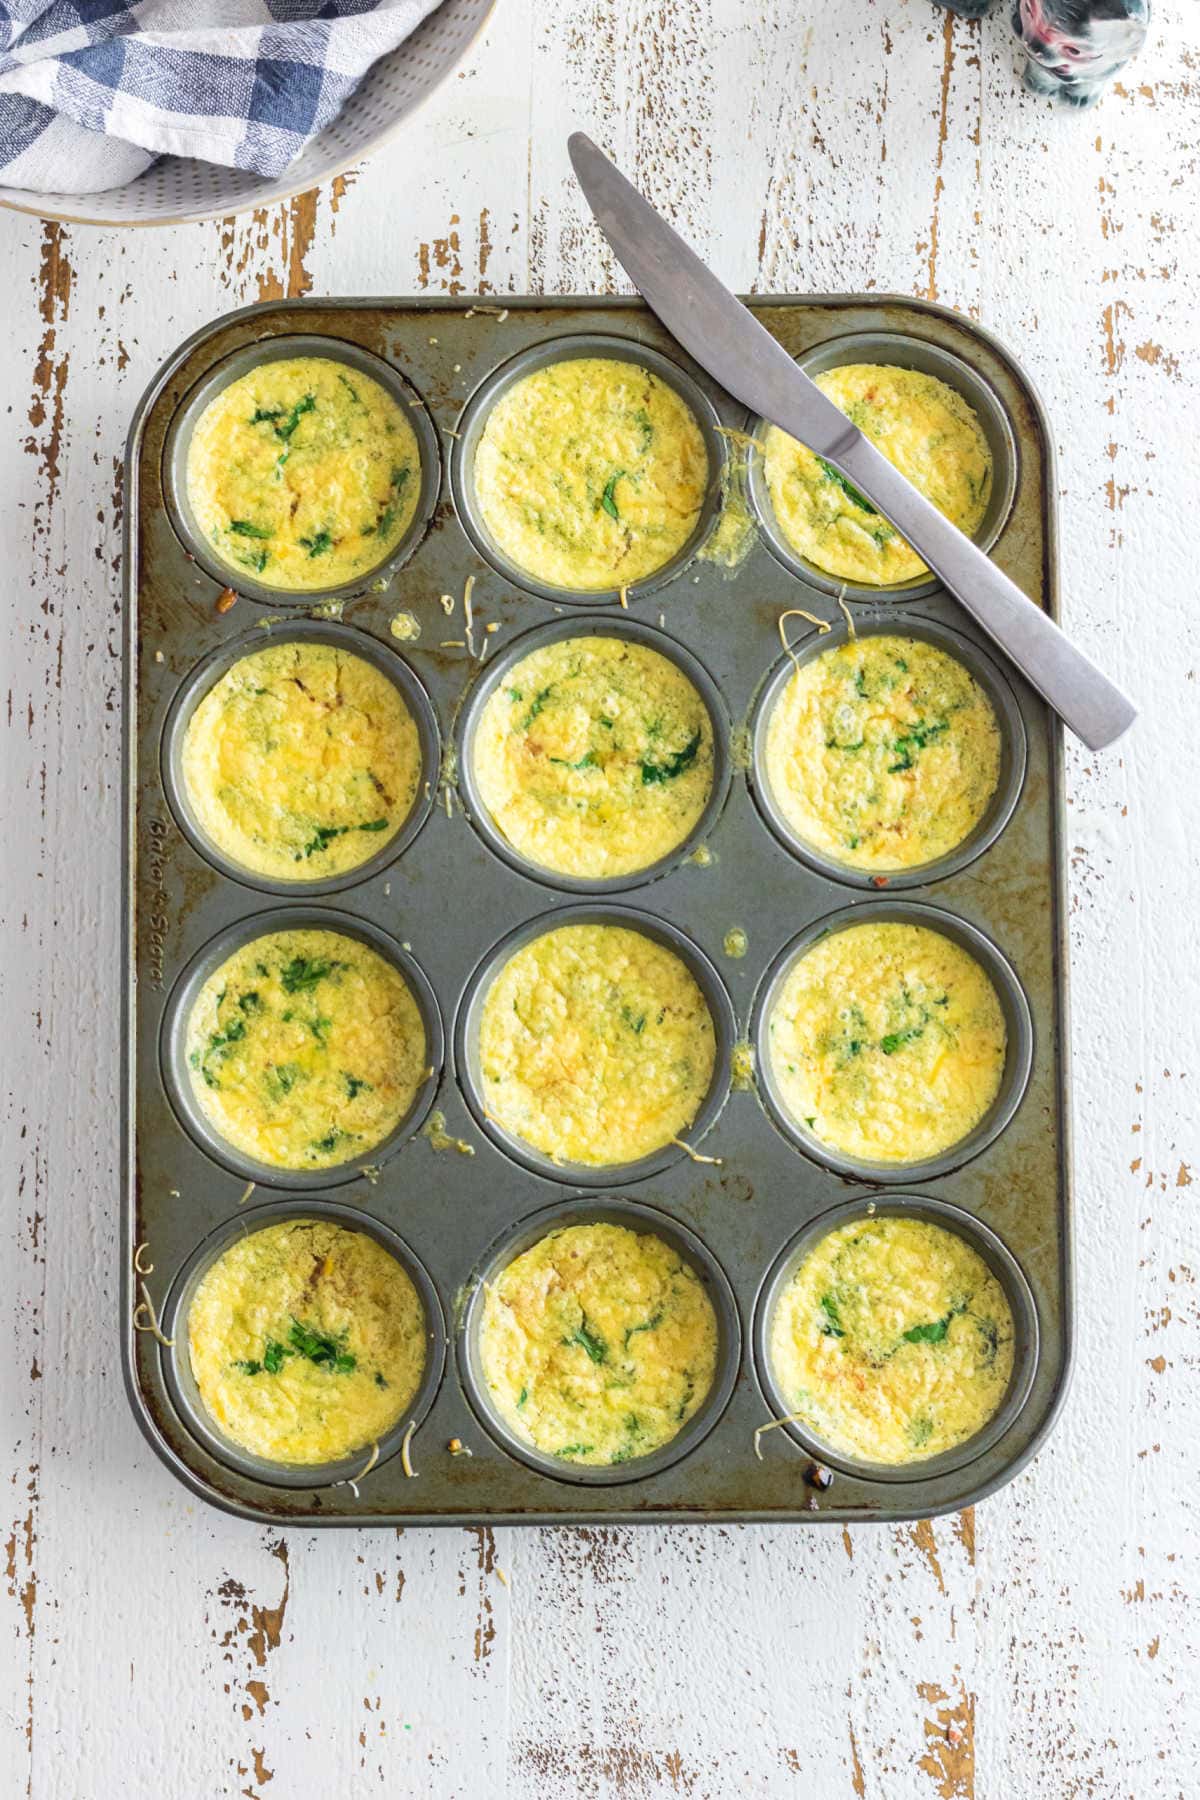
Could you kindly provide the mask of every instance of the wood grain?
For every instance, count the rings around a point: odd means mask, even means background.
[[[0,217],[7,332],[2,420],[9,621],[3,644],[3,1189],[7,1469],[2,1791],[45,1797],[366,1795],[591,1800],[817,1793],[830,1800],[1171,1800],[1196,1792],[1196,1487],[1200,1134],[1196,927],[1200,640],[1192,580],[1200,263],[1194,216],[1200,140],[1200,69],[1186,0],[1158,0],[1151,47],[1094,114],[1060,113],[1020,92],[1004,18],[969,26],[921,0],[679,0],[506,0],[473,60],[402,137],[357,174],[275,210],[220,224],[124,235]],[[569,180],[563,138],[578,123],[607,145],[732,283],[762,289],[877,289],[929,296],[976,316],[1016,350],[1045,394],[1060,437],[1066,623],[1143,701],[1143,722],[1115,755],[1070,754],[1071,946],[1078,1151],[1080,1334],[1074,1391],[1057,1434],[1029,1471],[973,1514],[894,1530],[683,1529],[274,1534],[232,1521],[191,1501],[139,1439],[123,1396],[115,1344],[119,865],[120,460],[128,414],[157,363],[180,338],[219,311],[273,294],[602,290],[620,284]]]

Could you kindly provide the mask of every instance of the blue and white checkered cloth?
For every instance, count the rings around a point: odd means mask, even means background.
[[[333,119],[374,62],[408,37],[439,0],[109,0],[0,0],[0,185],[56,192],[99,192],[131,181],[160,154],[177,154],[273,177],[282,174],[309,141]]]

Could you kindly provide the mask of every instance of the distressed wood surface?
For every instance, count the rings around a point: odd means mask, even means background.
[[[0,216],[5,329],[2,429],[8,621],[3,637],[3,1343],[7,1463],[0,1790],[69,1800],[511,1795],[523,1800],[812,1793],[826,1800],[1171,1800],[1196,1793],[1198,1191],[1196,847],[1200,834],[1193,553],[1200,296],[1200,55],[1189,46],[1190,0],[1157,0],[1152,46],[1095,113],[1060,113],[1017,90],[1006,21],[949,22],[923,0],[504,0],[473,60],[385,153],[328,189],[244,220],[145,233],[91,232]],[[206,1510],[176,1485],[137,1434],[122,1392],[116,1349],[121,454],[128,415],[155,365],[183,335],[232,305],[283,294],[604,290],[615,276],[568,177],[563,139],[579,123],[608,145],[729,281],[764,290],[876,288],[933,297],[984,321],[1023,358],[1048,401],[1060,443],[1066,623],[1145,703],[1143,722],[1117,754],[1068,756],[1081,1339],[1073,1391],[1057,1433],[1030,1469],[973,1515],[896,1529],[469,1530],[277,1535]]]

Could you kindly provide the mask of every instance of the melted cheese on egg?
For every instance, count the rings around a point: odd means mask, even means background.
[[[1001,1003],[987,974],[965,949],[938,931],[905,923],[871,922],[834,931],[800,956],[785,979],[768,1023],[772,1070],[785,1110],[824,1144],[849,1157],[868,1162],[913,1163],[937,1155],[966,1137],[986,1114],[997,1096],[1005,1066],[1006,1028]]]
[[[1000,767],[1000,732],[991,702],[975,678],[943,649],[919,639],[873,634],[819,654],[796,671],[775,704],[766,729],[767,776],[777,805],[796,834],[813,848],[852,868],[881,870],[909,869],[948,855],[974,831],[996,790]]]
[[[961,531],[972,536],[978,529],[988,506],[992,475],[991,454],[977,416],[958,391],[933,376],[890,365],[849,364],[816,376],[817,385],[906,477]],[[829,464],[775,426],[767,428],[764,443],[764,472],[771,503],[781,532],[796,553],[821,570],[845,581],[884,586],[910,581],[928,572],[924,563],[890,523]]]
[[[421,749],[415,722],[401,694],[373,664],[327,643],[299,641],[272,645],[241,658],[215,683],[194,710],[184,736],[181,763],[184,786],[198,824],[218,849],[245,869],[281,880],[312,880],[345,872],[372,858],[398,831],[410,813],[421,774]]]
[[[400,542],[415,515],[420,489],[420,451],[407,411],[377,381],[342,362],[310,357],[264,362],[227,386],[205,408],[195,426],[187,452],[186,489],[194,519],[216,556],[236,574],[245,571],[272,588],[300,591],[334,588],[376,568]]]
[[[550,1234],[511,1262],[486,1292],[479,1338],[482,1371],[494,1404],[515,1435],[539,1449],[569,1462],[610,1466],[648,1455],[673,1439],[706,1399],[715,1375],[718,1345],[716,1314],[699,1276],[677,1251],[652,1234],[605,1223],[571,1226]]]
[[[670,659],[642,645],[619,638],[583,637],[553,643],[521,659],[489,696],[473,740],[474,769],[480,793],[498,829],[521,855],[541,866],[576,877],[607,878],[638,872],[666,857],[686,839],[705,809],[713,782],[713,732],[708,710],[694,686]]]
[[[398,1422],[419,1387],[426,1359],[426,1324],[422,1303],[406,1270],[372,1237],[320,1219],[274,1224],[238,1240],[220,1255],[200,1281],[187,1316],[189,1358],[201,1400],[216,1426],[239,1447],[272,1461],[305,1465],[333,1462],[375,1442]]]
[[[770,1351],[774,1372],[789,1411],[836,1451],[859,1460],[895,1464],[931,1458],[973,1437],[995,1413],[1007,1392],[1014,1361],[1014,1324],[1003,1286],[977,1252],[956,1234],[924,1220],[888,1216],[844,1225],[822,1238],[782,1291],[771,1322]]]
[[[475,452],[473,480],[482,517],[496,544],[518,567],[548,585],[575,590],[618,590],[653,574],[682,550],[696,529],[710,477],[704,439],[694,415],[670,385],[634,363],[608,358],[577,358],[553,364],[516,381],[491,409]]]
[[[271,1166],[294,1169],[326,1168],[363,1156],[390,1134],[411,1109],[426,1073],[427,1043],[420,1010],[402,974],[366,943],[333,930],[281,930],[253,940],[228,958],[203,984],[187,1023],[186,1056],[195,1099],[215,1130],[236,1149]]]
[[[499,1125],[555,1161],[600,1166],[633,1162],[656,1151],[688,1130],[707,1094],[715,1066],[715,1033],[711,1014],[695,979],[678,956],[641,932],[620,926],[581,923],[548,931],[514,954],[491,983],[482,1008],[479,1049],[485,1107]]]

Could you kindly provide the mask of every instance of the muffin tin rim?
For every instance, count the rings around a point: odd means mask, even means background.
[[[164,1001],[158,1037],[159,1076],[174,1119],[202,1154],[222,1168],[261,1187],[297,1195],[342,1186],[361,1178],[363,1167],[381,1167],[416,1136],[430,1113],[447,1064],[447,1035],[436,990],[413,953],[372,920],[325,906],[301,902],[240,915],[211,934],[180,970]],[[203,1114],[193,1092],[184,1049],[191,1012],[207,979],[232,955],[260,937],[301,930],[324,930],[358,939],[388,963],[402,976],[419,1010],[425,1034],[425,1063],[430,1072],[419,1083],[411,1106],[385,1137],[353,1159],[314,1169],[292,1169],[259,1162],[231,1144]]]
[[[718,1424],[735,1391],[743,1365],[745,1334],[735,1290],[720,1262],[700,1235],[682,1219],[653,1205],[627,1197],[618,1189],[613,1192],[571,1193],[508,1222],[479,1252],[462,1295],[454,1327],[455,1361],[461,1386],[476,1419],[499,1449],[547,1479],[585,1487],[611,1487],[650,1479],[690,1455]],[[718,1331],[718,1355],[712,1383],[703,1401],[678,1432],[654,1451],[624,1463],[592,1465],[565,1461],[520,1439],[488,1398],[478,1343],[487,1286],[517,1258],[559,1230],[588,1223],[612,1223],[661,1240],[680,1251],[699,1276],[712,1304]]]
[[[1018,1419],[1032,1392],[1041,1358],[1041,1327],[1036,1300],[1021,1263],[996,1227],[954,1203],[915,1192],[877,1191],[837,1202],[818,1213],[790,1237],[766,1269],[755,1302],[750,1335],[755,1377],[771,1418],[794,1444],[818,1461],[855,1478],[894,1484],[932,1479],[970,1466],[994,1447]],[[802,1261],[829,1233],[858,1219],[893,1217],[923,1218],[955,1233],[981,1256],[1004,1290],[1014,1323],[1014,1360],[1009,1382],[997,1408],[976,1432],[937,1456],[898,1463],[883,1463],[857,1458],[832,1446],[794,1417],[773,1371],[770,1330],[783,1289]]]
[[[381,1466],[400,1450],[411,1422],[414,1438],[431,1410],[445,1375],[450,1337],[440,1295],[423,1262],[404,1237],[385,1221],[358,1207],[316,1196],[277,1198],[227,1217],[205,1233],[174,1271],[160,1321],[167,1344],[158,1344],[165,1386],[186,1429],[227,1469],[270,1486],[299,1489],[332,1487],[361,1473],[374,1441],[369,1439],[342,1458],[319,1464],[280,1463],[247,1450],[225,1435],[207,1412],[191,1368],[188,1326],[191,1304],[201,1280],[234,1242],[281,1222],[327,1219],[345,1229],[370,1236],[394,1257],[411,1281],[425,1313],[426,1354],[421,1376],[409,1404],[381,1437],[373,1467]]]
[[[758,1097],[773,1124],[800,1152],[835,1175],[881,1188],[921,1183],[953,1173],[978,1157],[1004,1133],[1023,1103],[1032,1070],[1034,1047],[1033,1019],[1023,984],[1010,960],[985,931],[957,912],[925,902],[881,897],[838,907],[816,919],[790,938],[769,961],[757,984],[751,1004],[749,1038],[754,1049]],[[783,983],[799,959],[827,937],[857,925],[884,922],[922,926],[958,943],[978,963],[990,981],[1004,1012],[1006,1029],[1005,1063],[996,1097],[971,1132],[939,1152],[916,1162],[882,1163],[856,1158],[825,1144],[793,1119],[778,1092],[770,1051],[770,1020]]]
[[[677,359],[638,340],[616,333],[560,330],[496,363],[471,392],[456,418],[448,473],[450,494],[457,521],[475,551],[498,577],[535,598],[560,605],[596,608],[617,603],[623,590],[629,600],[642,601],[669,585],[693,564],[719,519],[730,460],[715,404]],[[705,492],[695,526],[678,551],[655,570],[621,588],[581,589],[555,586],[515,563],[491,537],[477,503],[474,478],[474,456],[491,410],[516,382],[557,362],[590,359],[629,362],[650,372],[673,390],[691,412],[702,435],[709,467]]]
[[[990,557],[1012,516],[1020,480],[1020,451],[1010,412],[990,380],[970,367],[963,358],[914,332],[863,330],[822,338],[795,359],[798,368],[809,377],[871,357],[855,353],[871,350],[883,366],[914,367],[896,355],[905,345],[917,345],[918,353],[938,365],[938,377],[962,395],[985,429],[985,414],[989,415],[1005,457],[1002,479],[993,455],[992,490],[983,520],[971,540]],[[828,596],[841,596],[851,604],[885,605],[924,600],[941,591],[944,584],[932,572],[892,585],[877,585],[840,579],[805,559],[788,541],[777,519],[766,482],[764,449],[765,433],[773,423],[761,415],[747,411],[745,429],[752,441],[747,459],[747,493],[752,517],[770,553],[792,577]],[[983,529],[994,503],[997,511],[992,526]],[[983,409],[971,396],[972,391],[983,396]]]
[[[440,440],[425,399],[404,371],[387,359],[337,334],[296,332],[257,340],[237,347],[211,363],[176,403],[163,443],[162,484],[165,511],[184,553],[223,588],[230,588],[253,605],[296,610],[302,618],[306,608],[354,599],[381,583],[385,587],[416,552],[429,529],[442,487],[442,454]],[[275,588],[216,556],[193,518],[187,492],[187,462],[193,433],[209,404],[234,382],[266,362],[306,358],[343,362],[376,381],[407,415],[418,447],[419,489],[413,516],[392,550],[376,564],[340,584],[310,589]]]
[[[443,763],[442,732],[434,705],[419,674],[401,654],[374,634],[343,622],[299,617],[282,622],[267,635],[258,626],[208,651],[182,677],[165,715],[159,741],[160,780],[174,822],[197,855],[223,878],[280,900],[309,900],[340,893],[383,872],[412,847],[433,811]],[[193,713],[225,674],[248,656],[296,641],[329,644],[375,668],[400,693],[417,732],[422,764],[412,805],[396,832],[370,857],[342,873],[309,881],[290,881],[246,868],[222,852],[207,836],[192,812],[182,765],[183,748]]]
[[[770,664],[749,709],[751,749],[747,778],[752,797],[763,820],[784,848],[823,878],[857,890],[894,892],[926,887],[955,875],[988,852],[1007,828],[1021,800],[1028,771],[1028,736],[1011,684],[1001,668],[984,649],[948,625],[898,608],[855,619],[853,632],[843,620],[824,632],[813,626]],[[768,774],[766,740],[772,715],[796,669],[855,640],[878,636],[917,637],[946,651],[982,686],[995,714],[1001,737],[1001,760],[997,785],[974,829],[944,856],[914,867],[873,871],[841,864],[804,841],[786,818],[775,796]]]
[[[738,1040],[736,1009],[715,964],[691,934],[672,922],[623,903],[584,900],[545,910],[516,924],[490,945],[468,974],[460,993],[452,1032],[453,1058],[457,1086],[474,1121],[495,1148],[524,1171],[579,1190],[622,1189],[657,1175],[686,1157],[689,1150],[672,1141],[632,1162],[594,1165],[556,1162],[495,1122],[486,1111],[478,1068],[478,1030],[481,1013],[491,986],[512,957],[540,937],[573,925],[611,925],[640,933],[676,954],[698,985],[712,1020],[715,1054],[712,1078],[692,1123],[686,1127],[686,1143],[694,1151],[721,1116],[732,1089],[732,1052]]]
[[[514,871],[542,887],[583,898],[605,898],[645,887],[685,862],[721,817],[733,784],[732,723],[723,689],[699,657],[686,645],[661,628],[623,613],[581,612],[533,625],[515,635],[472,681],[458,719],[454,737],[458,788],[467,818],[489,850]],[[701,814],[679,845],[651,864],[623,875],[599,878],[573,876],[534,864],[503,836],[479,790],[474,764],[474,739],[484,708],[504,675],[526,656],[551,644],[578,638],[618,637],[651,649],[671,663],[693,684],[709,716],[713,742],[713,783]]]

